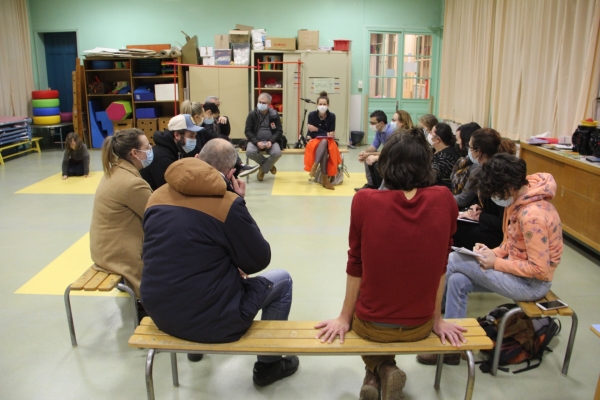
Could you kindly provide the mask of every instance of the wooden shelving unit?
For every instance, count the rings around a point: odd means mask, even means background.
[[[174,62],[181,63],[181,58],[121,58],[94,57],[84,59],[84,74],[86,94],[86,103],[84,109],[88,109],[87,117],[88,131],[88,142],[94,148],[98,148],[98,140],[93,140],[92,136],[98,135],[98,123],[94,129],[95,116],[90,115],[89,102],[94,101],[94,112],[103,111],[115,100],[129,100],[132,105],[131,127],[138,127],[136,111],[140,106],[147,107],[159,107],[160,116],[167,117],[178,115],[183,98],[185,79],[181,65],[174,68],[175,74],[151,76],[134,76],[142,67],[142,60],[156,60],[156,62]],[[145,83],[154,85],[163,83],[167,84],[172,83],[177,84],[179,97],[178,101],[135,101],[133,92],[136,88]],[[110,88],[117,82],[126,82],[132,90],[126,94],[104,93],[90,93],[89,84],[95,82],[103,82]],[[129,68],[97,69],[92,69],[92,61],[129,62]],[[104,131],[100,130],[101,134],[105,136]]]

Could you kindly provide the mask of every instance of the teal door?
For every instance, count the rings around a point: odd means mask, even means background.
[[[390,122],[396,110],[405,110],[410,114],[414,124],[417,125],[419,119],[422,115],[430,113],[433,108],[431,103],[432,97],[432,57],[433,35],[421,33],[370,31],[369,36],[369,63],[367,84],[368,102],[368,114],[380,109],[386,113]],[[369,144],[374,134],[369,131]]]

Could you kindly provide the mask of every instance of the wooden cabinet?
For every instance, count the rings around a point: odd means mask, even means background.
[[[170,117],[178,114],[180,104],[183,98],[183,89],[184,85],[181,66],[176,66],[171,73],[164,73],[164,67],[160,63],[169,62],[181,62],[181,58],[120,58],[98,57],[87,57],[84,62],[85,95],[86,103],[84,109],[88,108],[88,126],[86,142],[93,148],[99,148],[104,138],[112,132],[112,127],[106,126],[106,121],[102,124],[102,114],[112,102],[122,100],[130,102],[132,106],[131,122],[126,126],[139,127],[137,123],[138,116],[136,111],[142,108],[157,107],[159,112],[159,116]],[[143,84],[153,86],[157,84],[176,84],[180,96],[178,101],[168,100],[155,100],[135,101],[133,90]],[[159,65],[155,75],[139,75],[140,71],[145,71],[144,67],[148,60],[152,60]],[[119,82],[127,85],[131,88],[126,94],[110,93]],[[98,61],[102,62],[107,68],[98,68]],[[90,88],[91,84],[97,84],[95,89]]]
[[[191,66],[189,69],[190,91],[190,100],[197,102],[204,103],[208,96],[218,96],[221,103],[220,112],[222,116],[228,116],[231,126],[230,139],[245,139],[244,131],[246,119],[250,110],[249,105],[249,70],[246,68],[241,68],[233,66],[209,67],[197,67]]]
[[[598,221],[600,221],[600,165],[570,158],[551,150],[522,143],[520,152],[521,158],[527,162],[527,171],[529,175],[538,172],[546,172],[553,175],[557,183],[557,192],[553,203],[560,216],[564,232],[596,251],[600,252],[600,229],[598,229]]]
[[[351,52],[319,51],[252,51],[252,66],[259,66],[259,61],[268,63],[269,59],[264,57],[276,56],[284,62],[279,69],[261,68],[260,77],[257,70],[253,71],[251,83],[252,101],[251,107],[255,107],[259,93],[280,94],[283,108],[280,113],[282,117],[282,127],[290,145],[296,144],[305,108],[309,112],[316,110],[316,105],[299,101],[299,98],[307,98],[316,102],[323,83],[329,83],[331,88],[328,92],[330,100],[330,111],[336,114],[336,136],[342,144],[348,143],[349,131],[349,105],[351,66]],[[274,80],[281,83],[281,87],[272,88],[264,87]],[[305,136],[307,131],[307,121],[305,121],[304,130]]]

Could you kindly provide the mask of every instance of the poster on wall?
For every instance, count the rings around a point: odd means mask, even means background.
[[[339,94],[340,88],[339,78],[320,77],[318,78],[310,78],[312,82],[312,93],[318,94],[325,90],[329,94]]]

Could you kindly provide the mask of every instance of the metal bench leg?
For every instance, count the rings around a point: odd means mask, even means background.
[[[173,386],[177,387],[179,386],[178,375],[177,357],[177,353],[172,353],[170,354],[171,358],[171,364],[172,374]]]
[[[71,290],[70,285],[66,288],[64,295],[64,299],[67,316],[69,330],[71,341],[73,347],[77,347],[77,343],[73,320],[71,307],[70,300],[70,292]]]
[[[466,353],[467,357],[468,369],[468,375],[467,386],[465,396],[465,400],[471,400],[473,394],[475,379],[475,364],[473,355],[471,350],[467,350]]]
[[[520,307],[517,307],[512,309],[505,314],[501,320],[500,327],[499,325],[498,332],[494,352],[494,358],[491,370],[490,372],[492,376],[496,376],[499,363],[500,354],[505,328],[506,323],[510,317],[518,312],[522,311]]]
[[[139,315],[137,307],[137,301],[136,296],[132,289],[126,285],[122,283],[120,283],[116,286],[120,289],[128,293],[130,297],[132,306],[134,322],[134,330],[139,324]]]
[[[153,381],[153,373],[152,375],[154,357],[156,353],[156,349],[150,349],[148,352],[145,371],[146,379],[147,396],[148,400],[154,400],[155,398],[154,394]]]
[[[434,386],[435,390],[440,388],[440,384],[442,371],[443,364],[444,354],[438,354],[437,362],[435,379]]]
[[[565,376],[567,375],[571,357],[573,347],[575,339],[577,329],[578,325],[578,318],[575,312],[573,311],[572,319],[572,323],[569,337],[564,361],[562,370],[562,374]]]
[[[249,159],[247,155],[247,152],[246,154],[246,163],[244,164],[248,165],[249,163]],[[246,178],[246,183],[249,183],[249,175],[247,175]]]

